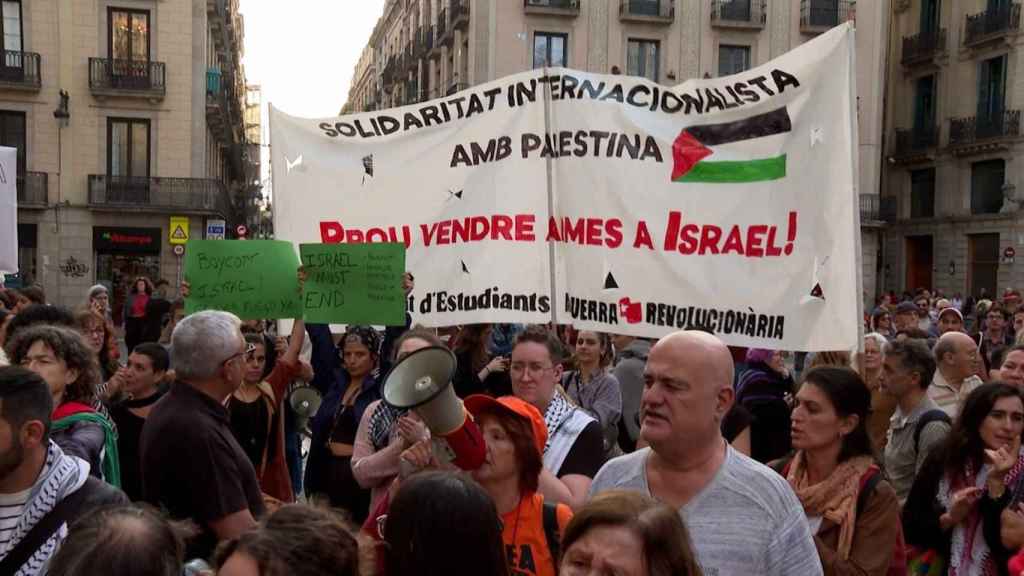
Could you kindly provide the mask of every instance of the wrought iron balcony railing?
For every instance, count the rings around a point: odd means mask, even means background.
[[[823,31],[853,19],[855,0],[801,0],[801,31],[807,33],[814,33]]]
[[[712,0],[711,13],[711,22],[713,26],[726,27],[763,27],[766,23],[767,13],[765,0]]]
[[[627,21],[631,20],[636,21],[670,23],[673,21],[675,13],[674,0],[620,0],[619,15],[620,20]]]
[[[524,6],[526,13],[549,15],[574,17],[579,15],[582,0],[524,0]]]
[[[985,116],[976,116],[952,119],[950,127],[950,147],[966,146],[987,141],[1020,136],[1021,115],[1019,110],[1004,110]]]
[[[132,177],[104,175],[89,175],[88,180],[89,204],[94,207],[105,207],[110,208],[210,213],[217,213],[228,218],[233,211],[224,184],[220,180],[200,178]]]
[[[2,50],[0,54],[0,87],[17,89],[38,90],[41,86],[40,66],[41,58],[38,53]]]
[[[103,95],[142,95],[150,97],[162,97],[166,94],[165,73],[165,63],[143,60],[114,59],[106,58],[89,58],[90,88],[93,93]]]
[[[925,152],[938,146],[939,136],[938,126],[934,124],[924,126],[916,127],[910,130],[904,130],[896,129],[895,136],[894,157],[906,157]]]
[[[964,43],[967,47],[987,42],[1005,36],[1012,32],[1019,31],[1021,20],[1021,3],[1000,5],[978,13],[966,16]]]
[[[946,50],[946,43],[947,33],[946,28],[936,30],[924,31],[920,33],[902,38],[902,49],[901,64],[908,65],[928,60]]]
[[[25,172],[17,175],[16,182],[16,197],[18,205],[32,205],[45,206],[48,201],[48,174],[44,172]]]

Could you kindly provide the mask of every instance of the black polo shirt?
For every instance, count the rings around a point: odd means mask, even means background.
[[[187,384],[176,382],[164,398],[156,404],[146,420],[141,439],[142,488],[144,500],[165,510],[174,519],[193,519],[204,532],[188,546],[189,558],[208,558],[218,540],[210,528],[210,522],[247,509],[257,518],[263,514],[264,506],[256,473],[249,459],[232,434],[228,411],[211,397]]]

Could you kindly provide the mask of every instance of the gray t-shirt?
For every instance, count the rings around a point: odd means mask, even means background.
[[[822,568],[802,506],[785,480],[772,470],[728,447],[725,461],[711,482],[679,511],[686,525],[705,576],[748,576],[752,574],[767,576],[813,576],[822,574]],[[599,471],[590,488],[590,496],[612,489],[628,489],[651,496],[645,471],[650,448],[645,449],[611,460]]]

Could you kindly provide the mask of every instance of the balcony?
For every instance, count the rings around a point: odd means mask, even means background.
[[[802,33],[809,34],[818,34],[853,19],[855,0],[801,0],[801,15],[800,24]]]
[[[580,12],[580,5],[583,0],[524,0],[524,8],[526,14],[572,17],[577,17]]]
[[[670,24],[674,18],[674,0],[620,0],[619,15],[620,21],[627,22],[629,21],[647,23]]]
[[[1020,110],[1005,110],[986,117],[973,117],[955,118],[951,120],[949,145],[955,155],[963,155],[1007,148],[1007,140],[1020,136]]]
[[[929,158],[929,152],[933,153],[938,146],[939,136],[939,130],[937,125],[931,124],[907,130],[898,129],[895,131],[894,146],[892,152],[892,156],[895,161],[903,163],[925,160]]]
[[[933,61],[935,57],[946,51],[946,44],[947,32],[945,28],[937,30],[923,31],[918,34],[902,38],[902,49],[901,64],[906,67]]]
[[[1013,33],[1019,32],[1021,17],[1021,4],[1015,3],[994,8],[978,13],[966,16],[966,23],[964,33],[964,45],[968,47],[976,47],[1002,39],[1009,41],[1009,36]]]
[[[436,22],[436,41],[443,46],[451,46],[454,39],[452,30],[448,25],[448,14],[447,9],[442,8],[439,12]]]
[[[724,28],[749,28],[760,29],[765,27],[767,15],[765,0],[712,0],[711,25]]]
[[[468,29],[470,12],[470,0],[451,0],[451,28],[458,30],[458,29]]]
[[[88,200],[90,208],[97,210],[180,213],[195,214],[217,214],[229,219],[233,214],[233,210],[223,183],[216,179],[189,178],[135,177],[100,175],[88,175]]]
[[[438,30],[436,25],[431,25],[428,30],[427,51],[427,57],[430,59],[438,59],[441,55],[443,46],[440,40]]]
[[[895,220],[895,203],[896,197],[881,197],[877,194],[869,193],[861,193],[859,196],[859,206],[861,226],[874,227],[879,227],[886,222],[891,222]]]
[[[165,75],[165,64],[161,62],[103,58],[89,58],[89,81],[91,93],[96,96],[121,96],[144,97],[154,101],[162,100],[166,94]]]
[[[5,89],[31,91],[37,91],[41,88],[40,65],[41,58],[38,53],[11,51],[2,50],[0,54],[0,89]]]
[[[395,81],[396,67],[395,57],[389,57],[384,67],[381,80],[383,90],[390,93]]]
[[[17,203],[19,208],[35,207],[46,207],[48,200],[48,175],[44,172],[26,172],[17,174],[16,183],[16,195]]]

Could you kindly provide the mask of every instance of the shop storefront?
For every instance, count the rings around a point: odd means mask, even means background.
[[[114,322],[120,326],[125,300],[134,279],[144,276],[155,282],[160,278],[160,257],[162,232],[160,228],[93,227],[93,248],[96,254],[96,279],[98,283],[106,285],[111,292],[111,303]]]

